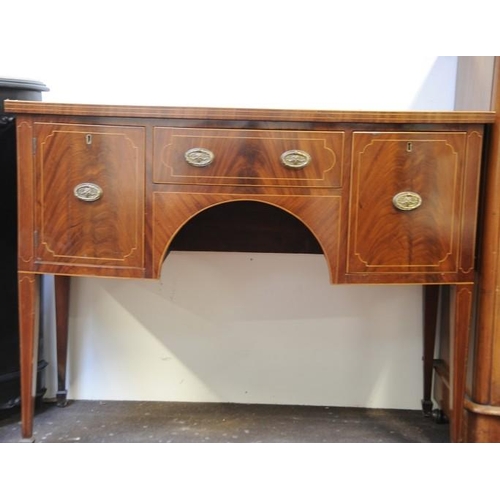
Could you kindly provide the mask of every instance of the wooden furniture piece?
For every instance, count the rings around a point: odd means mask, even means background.
[[[19,186],[19,284],[22,378],[22,432],[25,439],[32,436],[33,420],[32,387],[39,274],[55,274],[60,397],[64,405],[65,393],[69,276],[108,276],[128,278],[158,278],[164,260],[177,234],[192,220],[222,206],[235,206],[241,203],[274,207],[291,215],[308,229],[324,254],[332,284],[418,284],[425,285],[424,378],[424,410],[431,413],[431,391],[438,297],[449,320],[441,348],[445,356],[441,362],[439,403],[451,421],[451,437],[455,442],[464,439],[464,405],[468,346],[475,278],[475,245],[483,140],[486,124],[494,122],[494,113],[422,112],[345,112],[101,106],[14,102],[6,102],[6,110],[17,115]]]
[[[492,109],[497,113],[489,138],[489,152],[483,194],[484,204],[479,252],[479,265],[477,319],[473,356],[471,360],[469,389],[465,402],[468,417],[466,440],[474,442],[500,442],[500,271],[500,101],[500,57],[496,56],[494,64],[494,70],[492,100]]]

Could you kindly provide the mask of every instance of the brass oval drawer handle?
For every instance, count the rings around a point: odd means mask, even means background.
[[[417,193],[408,191],[404,191],[399,193],[394,196],[392,201],[395,208],[399,210],[406,211],[416,210],[415,209],[421,206],[422,202],[421,196]]]
[[[290,150],[283,153],[280,158],[283,165],[288,168],[295,169],[301,169],[305,167],[309,164],[311,160],[311,156],[307,152],[300,150]]]
[[[93,202],[98,200],[103,196],[103,191],[101,187],[96,184],[92,183],[82,183],[75,186],[74,191],[73,191],[76,198],[83,201],[88,202]]]
[[[192,166],[201,168],[210,165],[213,161],[215,157],[214,153],[208,149],[202,148],[193,148],[185,152],[185,158],[186,162]]]

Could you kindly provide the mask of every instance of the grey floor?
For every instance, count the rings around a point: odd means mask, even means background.
[[[35,443],[171,443],[248,443],[252,442],[275,443],[442,443],[449,442],[449,426],[424,417],[420,411],[398,410],[378,410],[350,408],[274,405],[254,405],[211,403],[183,403],[100,401],[71,401],[66,408],[59,408],[55,404],[45,403],[36,411],[34,429]],[[21,437],[19,409],[0,412],[0,442],[18,443]]]

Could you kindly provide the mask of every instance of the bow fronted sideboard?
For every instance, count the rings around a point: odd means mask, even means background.
[[[423,406],[425,414],[432,414],[433,371],[436,375],[433,396],[450,423],[451,440],[462,441],[468,415],[464,403],[468,389],[467,366],[476,275],[476,242],[485,131],[496,115],[485,112],[354,112],[106,106],[7,101],[5,109],[16,116],[18,157],[19,241],[19,283],[22,384],[22,437],[31,438],[33,430],[33,383],[40,274],[55,274],[58,347],[59,398],[63,405],[66,397],[66,350],[68,330],[69,277],[88,276],[159,279],[162,264],[179,233],[199,217],[221,207],[245,204],[271,207],[289,215],[303,227],[326,258],[331,284],[411,284],[424,285],[424,383]],[[436,331],[441,335],[439,356],[434,356]]]

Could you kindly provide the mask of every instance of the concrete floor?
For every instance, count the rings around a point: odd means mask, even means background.
[[[449,425],[437,424],[431,419],[424,417],[420,411],[274,405],[250,405],[222,403],[182,403],[106,401],[71,401],[66,408],[58,408],[55,404],[45,403],[36,412],[34,430],[35,443],[148,443],[152,442],[199,443],[248,443],[252,442],[275,443],[438,443],[449,442]],[[0,412],[0,442],[20,442],[19,408],[8,412]]]

